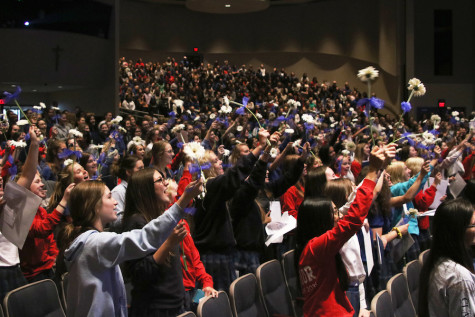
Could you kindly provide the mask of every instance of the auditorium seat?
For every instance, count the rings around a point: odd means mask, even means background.
[[[257,280],[254,274],[249,273],[235,280],[230,286],[230,294],[231,306],[234,316],[235,317],[260,317],[266,315],[266,311],[260,294],[258,289]]]
[[[10,292],[5,296],[4,301],[5,313],[6,317],[42,317],[46,316],[51,317],[65,317],[55,283],[51,280],[47,279],[22,286]]]

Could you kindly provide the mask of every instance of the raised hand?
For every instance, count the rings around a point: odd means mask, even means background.
[[[258,134],[259,143],[261,146],[265,146],[268,138],[269,138],[270,135],[268,131],[263,128],[260,128]]]
[[[429,161],[425,161],[424,164],[423,164],[420,172],[421,176],[425,177],[430,171],[430,163]]]
[[[183,222],[181,222],[177,224],[173,231],[168,238],[169,242],[171,245],[175,245],[181,242],[185,238],[188,233],[185,226],[184,227]]]
[[[369,161],[369,166],[370,170],[377,171],[383,168],[386,158],[384,148],[380,148],[376,145],[371,152],[370,154]]]

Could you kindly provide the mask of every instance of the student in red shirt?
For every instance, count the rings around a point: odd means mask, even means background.
[[[390,145],[387,149],[375,147],[370,155],[370,171],[358,190],[355,198],[347,214],[340,220],[339,211],[329,199],[305,199],[299,209],[296,238],[297,242],[296,253],[302,293],[305,299],[303,308],[305,316],[353,316],[354,310],[345,294],[349,281],[347,273],[339,252],[342,246],[360,229],[372,203],[373,193],[379,170],[385,167],[395,155],[395,147]]]
[[[67,204],[70,192],[74,186],[72,183],[66,190],[64,195],[61,201],[52,212],[48,214],[44,208],[39,207],[33,221],[22,249],[19,251],[21,269],[28,282],[32,282],[54,277],[53,267],[59,252],[54,238],[53,231],[55,227],[59,222]],[[31,126],[29,132],[31,141],[28,155],[21,175],[17,183],[21,186],[27,188],[33,193],[41,198],[45,198],[46,194],[40,175],[37,171],[38,159],[39,142],[36,131],[40,131],[36,127]]]

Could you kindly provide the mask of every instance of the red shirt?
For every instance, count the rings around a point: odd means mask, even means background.
[[[213,281],[211,276],[206,272],[203,264],[200,259],[200,255],[190,234],[188,234],[180,245],[183,279],[183,283],[186,291],[194,289],[197,280],[201,283],[203,288],[208,287],[213,287]],[[190,232],[190,228],[186,220],[182,220],[188,232]],[[183,252],[186,258],[186,268],[184,263]]]
[[[59,252],[54,238],[53,231],[56,225],[60,222],[62,214],[55,209],[52,213],[48,214],[44,208],[39,207],[36,214],[24,244],[23,249],[19,251],[21,270],[26,278],[31,278],[45,270],[51,269],[55,262],[57,256]]]
[[[472,179],[472,175],[474,175],[475,169],[475,164],[472,166],[473,153],[472,153],[466,157],[463,161],[463,164],[465,172],[463,176],[463,179],[467,181],[469,181]]]
[[[208,287],[213,287],[213,281],[211,276],[206,272],[203,264],[200,259],[200,255],[190,234],[188,234],[180,245],[181,260],[184,286],[186,291],[194,289],[197,280],[201,283],[203,288]],[[177,195],[175,200],[182,195],[186,187],[192,180],[192,175],[188,170],[184,170],[181,178],[178,184]],[[190,232],[190,228],[186,220],[182,220],[185,226],[187,231]],[[184,261],[183,254],[186,256],[186,268]]]
[[[351,168],[350,168],[352,173],[353,173],[355,180],[357,179],[362,169],[362,167],[360,163],[358,161],[354,160],[353,161],[351,164]]]
[[[414,205],[416,209],[418,209],[419,212],[423,212],[427,211],[432,204],[434,200],[437,189],[435,185],[433,185],[424,191],[420,191],[416,196],[414,200]],[[429,218],[430,217],[427,216],[423,217],[418,217],[418,222],[420,230],[421,229],[428,229],[430,224]]]
[[[303,188],[301,189],[302,193],[300,193],[296,186],[292,186],[282,195],[280,199],[281,203],[281,208],[282,212],[288,211],[288,214],[292,216],[297,219],[298,213],[298,209],[303,200]]]
[[[327,316],[331,317],[340,316],[353,316],[354,311],[345,293],[342,291],[338,280],[335,260],[335,256],[341,248],[361,227],[371,205],[373,196],[373,190],[375,186],[375,182],[365,179],[362,185],[358,188],[356,196],[347,213],[337,224],[334,228],[319,236],[312,239],[308,242],[301,255],[299,261],[299,273],[302,290],[305,299],[303,309],[305,317],[316,316]]]

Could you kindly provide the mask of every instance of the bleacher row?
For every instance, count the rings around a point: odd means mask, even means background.
[[[197,312],[199,317],[299,317],[303,315],[302,311],[303,299],[300,293],[297,280],[298,276],[294,263],[294,249],[284,254],[281,265],[277,260],[269,261],[259,266],[255,274],[248,274],[238,278],[230,285],[229,298],[226,292],[220,291],[217,298],[207,297],[200,301]],[[419,260],[410,261],[404,268],[403,272],[395,275],[387,282],[387,289],[380,292],[371,300],[371,316],[378,317],[416,317],[418,305],[419,277],[423,262],[427,257],[429,249],[419,255]],[[3,303],[3,309],[0,309],[0,317],[27,317],[41,317],[45,316],[56,317],[62,317],[66,316],[63,308],[67,286],[67,274],[59,285],[62,289],[62,298],[60,299],[56,285],[52,280],[45,280],[24,286],[7,293]],[[177,317],[190,317],[195,316],[194,312],[187,312]]]

